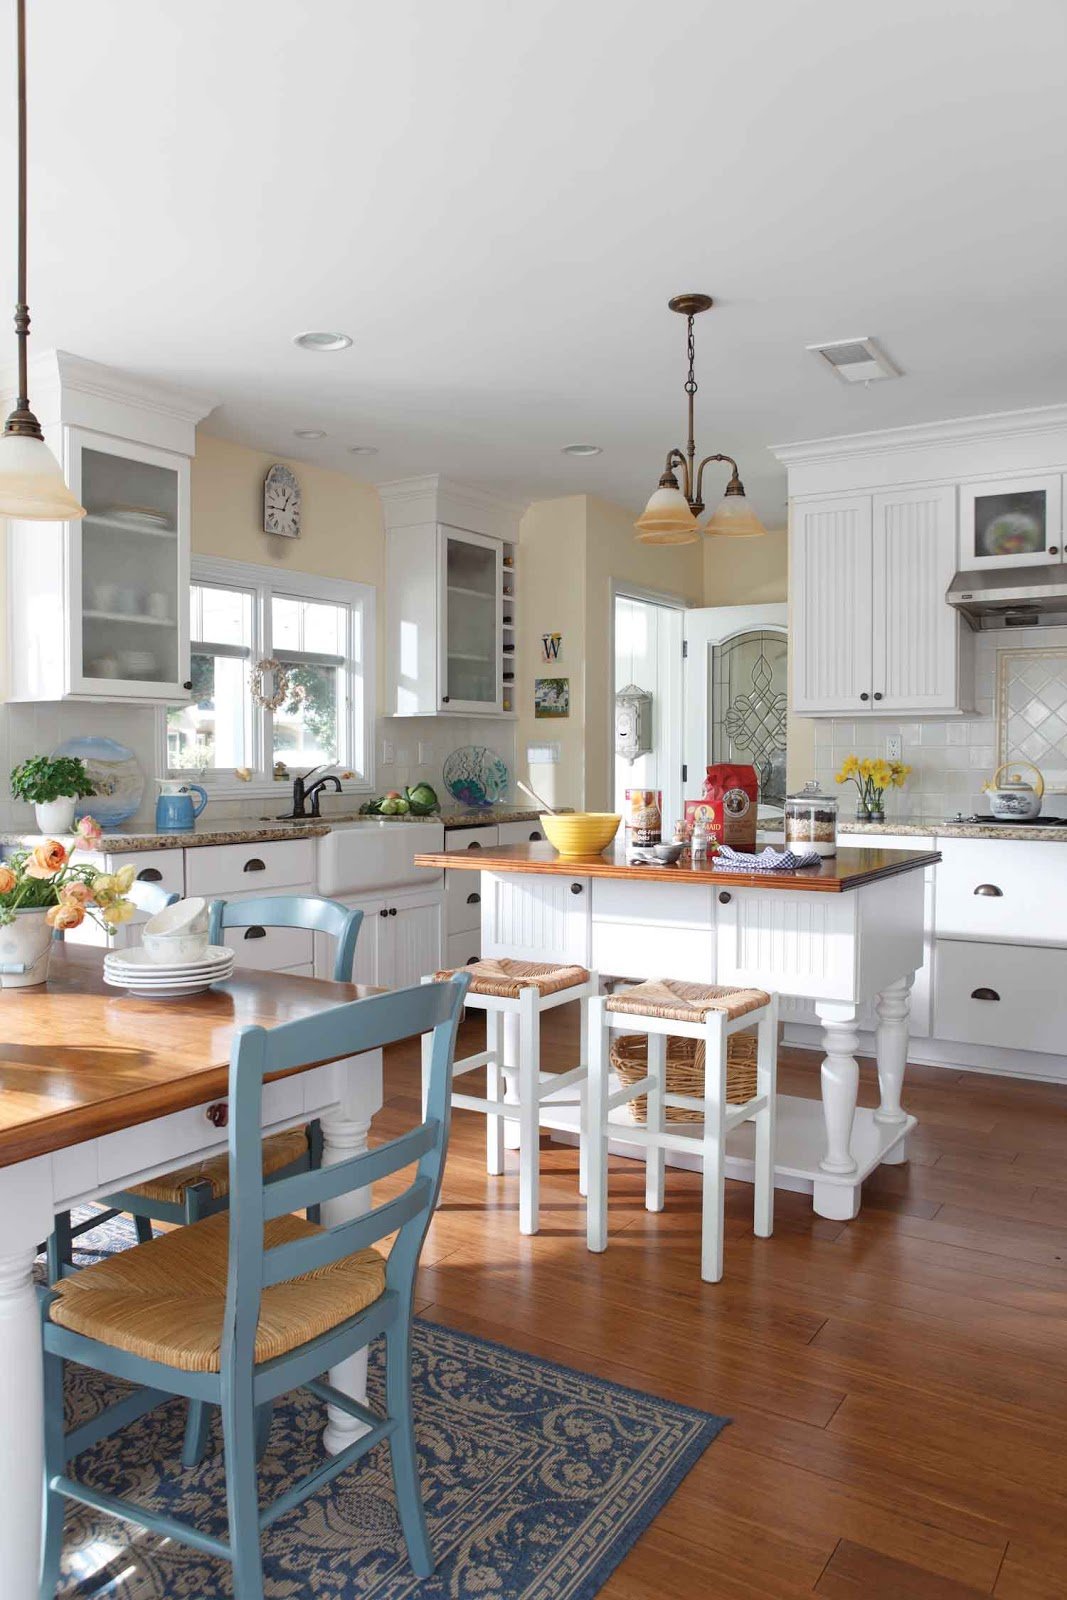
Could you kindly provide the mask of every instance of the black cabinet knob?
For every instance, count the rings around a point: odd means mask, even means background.
[[[247,873],[254,872],[260,872],[265,870],[265,864],[261,858],[254,857],[247,860],[243,867],[243,871]]]
[[[730,903],[732,898],[731,894],[727,891],[721,891],[718,896],[719,903],[725,905]]]
[[[859,697],[861,701],[865,702],[869,700],[870,696],[867,692],[862,692]]]
[[[394,917],[397,915],[397,908],[394,907],[389,909],[388,915]]]
[[[1053,555],[1057,555],[1059,552],[1057,546],[1048,547],[1048,554]]]
[[[381,918],[385,918],[389,915],[388,910],[383,908],[379,911],[379,915]]]
[[[442,696],[442,704],[448,704],[450,701],[450,696],[446,694]]]
[[[475,905],[480,904],[481,898],[480,893],[475,892],[468,895],[466,904],[471,905]]]
[[[244,931],[244,940],[252,940],[261,939],[266,937],[266,929],[258,925],[251,925]]]
[[[205,1114],[208,1120],[217,1128],[225,1128],[228,1124],[229,1119],[228,1104],[224,1102],[217,1102],[207,1107]]]
[[[477,850],[482,848],[482,845],[480,841],[473,841],[467,844],[467,850]]]
[[[1003,897],[1003,891],[996,885],[989,883],[984,883],[977,886],[973,892],[975,896],[992,897]]]
[[[188,691],[191,691],[193,686],[192,679],[183,681],[183,688]]]
[[[541,841],[543,838],[543,834],[539,830],[535,830],[530,833],[529,838],[531,842]]]
[[[989,987],[982,986],[972,991],[971,998],[982,1001],[989,1001],[996,1002],[1000,1000],[999,994],[993,989]]]
[[[138,881],[149,882],[160,882],[162,879],[162,874],[160,870],[153,867],[149,867],[141,870],[137,875]]]
[[[873,696],[874,701],[881,701],[884,697],[882,692],[875,692]]]
[[[581,883],[573,882],[570,887],[570,892],[575,895],[580,895],[583,891],[583,886]]]

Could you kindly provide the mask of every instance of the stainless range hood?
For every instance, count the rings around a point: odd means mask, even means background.
[[[996,568],[957,573],[946,593],[946,600],[960,611],[974,630],[1021,627],[1067,625],[1067,565],[1054,565],[1010,568]]]

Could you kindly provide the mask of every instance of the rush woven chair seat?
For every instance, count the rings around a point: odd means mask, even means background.
[[[450,1119],[451,1061],[467,981],[462,975],[447,984],[417,987],[346,1003],[274,1028],[246,1027],[236,1035],[231,1053],[229,1146],[232,1186],[230,1212],[154,1240],[41,1291],[45,1419],[45,1510],[40,1595],[54,1597],[59,1583],[65,1500],[70,1499],[232,1563],[235,1600],[264,1600],[261,1533],[384,1441],[389,1444],[399,1518],[416,1578],[429,1578],[435,1565],[423,1513],[414,1440],[411,1387],[411,1330],[415,1276],[424,1239],[439,1193]],[[325,1061],[338,1061],[427,1032],[432,1036],[427,1114],[415,1128],[362,1155],[264,1184],[260,1133],[264,1078]],[[222,1409],[227,1537],[140,1505],[72,1475],[72,1465],[81,1453],[177,1395]],[[260,1509],[256,1466],[258,1426],[276,1398],[300,1386],[364,1424],[365,1433]],[[68,1359],[133,1385],[118,1402],[67,1433],[64,1418],[64,1364]],[[323,1378],[384,1334],[387,1412],[383,1416]],[[346,1197],[414,1167],[406,1188],[354,1219]],[[291,1215],[332,1201],[351,1218],[322,1228]],[[387,1262],[371,1247],[395,1234]]]
[[[229,1194],[229,1159],[226,1152],[190,1164],[135,1186],[130,1193],[148,1200],[183,1208],[191,1188],[203,1186],[214,1200]],[[265,1137],[262,1142],[264,1177],[272,1176],[299,1161],[308,1154],[308,1130],[305,1125]]]
[[[587,1037],[587,1005],[599,991],[598,977],[580,965],[522,961],[505,958],[484,958],[459,970],[471,978],[465,1005],[486,1012],[486,1050],[455,1061],[454,1078],[485,1066],[487,1079],[485,1096],[453,1092],[452,1107],[474,1111],[487,1117],[487,1173],[497,1176],[504,1174],[504,1122],[519,1123],[519,1227],[522,1234],[535,1234],[539,1227],[539,1137],[546,1101],[558,1108],[580,1108],[581,1123],[579,1191],[586,1193],[585,1087],[588,1073],[585,1061],[558,1074],[540,1073],[540,1016],[546,1011],[573,1001],[580,1002],[582,1048]],[[447,968],[422,981],[440,981],[455,975]],[[429,1067],[424,1045],[423,1082],[425,1095]]]
[[[759,990],[705,985],[662,979],[645,982],[593,1000],[589,1007],[588,1162],[587,1240],[590,1251],[604,1251],[608,1242],[608,1143],[612,1134],[623,1142],[643,1144],[646,1154],[646,1209],[658,1213],[664,1205],[665,1152],[698,1154],[703,1158],[701,1276],[712,1283],[722,1278],[725,1142],[728,1132],[750,1118],[755,1122],[754,1185],[754,1231],[765,1238],[773,1231],[774,1158],[777,1040],[777,997]],[[611,1121],[612,1112],[626,1106],[633,1121],[628,1127]],[[629,1037],[612,1045],[612,1024],[625,1025]],[[735,1045],[755,1027],[754,1063],[752,1045]],[[611,1065],[617,1066],[616,1087],[611,1082]],[[687,1045],[692,1057],[683,1061],[683,1046]],[[736,1060],[731,1074],[730,1053],[733,1045]],[[644,1046],[644,1071],[641,1067],[639,1046]]]
[[[446,969],[433,974],[437,982],[449,978],[458,970],[466,971],[472,979],[467,1004],[474,995],[517,999],[524,988],[534,988],[544,997],[565,989],[587,984],[591,974],[581,966],[529,962],[502,958],[484,958],[461,969]]]

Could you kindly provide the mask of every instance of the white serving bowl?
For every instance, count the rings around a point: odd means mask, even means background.
[[[202,960],[209,945],[209,934],[206,926],[203,930],[188,929],[174,933],[149,932],[150,924],[146,923],[142,933],[142,946],[148,958],[152,962],[170,966],[191,965]]]
[[[162,910],[147,920],[144,926],[145,933],[169,936],[181,933],[207,931],[209,919],[206,899],[202,897],[192,897],[178,901]]]

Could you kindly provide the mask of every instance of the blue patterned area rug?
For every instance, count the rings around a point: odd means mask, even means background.
[[[421,1583],[411,1574],[396,1517],[387,1451],[382,1446],[269,1530],[263,1539],[267,1600],[590,1600],[728,1420],[618,1386],[484,1340],[420,1320],[414,1331],[414,1382],[421,1478],[437,1572]],[[230,1600],[230,1568],[213,1559],[72,1504],[67,1511],[63,1583],[56,1600]],[[173,1401],[86,1453],[77,1462],[74,1475],[225,1535],[225,1492],[221,1453],[216,1449],[201,1467],[187,1472],[180,1464],[184,1404]],[[324,1407],[303,1390],[277,1404],[268,1454],[261,1464],[261,1500],[271,1499],[320,1460]],[[70,1365],[67,1394],[71,1422],[85,1421],[120,1390],[113,1380]],[[114,1224],[85,1238],[85,1258],[133,1238]],[[381,1356],[371,1347],[370,1400],[380,1409],[383,1395]]]

